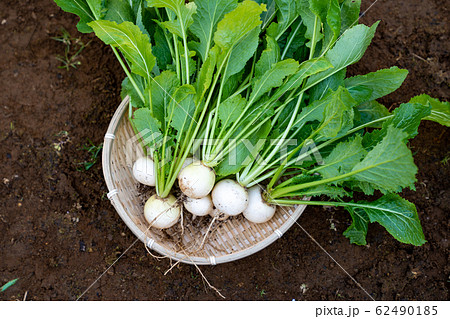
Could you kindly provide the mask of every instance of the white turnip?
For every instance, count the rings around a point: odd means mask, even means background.
[[[135,162],[133,166],[133,175],[136,180],[141,183],[145,185],[151,186],[155,186],[156,184],[156,176],[154,167],[154,163],[152,159],[148,157],[139,157]]]
[[[217,183],[214,188],[211,195],[213,203],[217,210],[221,213],[231,216],[235,216],[243,212],[247,208],[249,197],[248,199],[248,194],[244,187],[243,187],[235,181],[230,179],[226,179]]]
[[[176,199],[173,195],[170,195],[166,198],[162,198],[157,195],[152,195],[147,201],[144,207],[144,214],[145,218],[149,224],[153,227],[157,228],[162,229],[168,228],[176,224],[179,219],[181,213],[181,209]]]
[[[196,161],[191,164],[185,167],[180,173],[178,177],[179,186],[182,192],[187,196],[191,198],[199,199],[204,197],[210,193],[214,186],[215,180],[215,173],[213,169],[204,165],[204,164],[198,161]]]
[[[204,197],[199,199],[191,198],[188,197],[184,202],[184,207],[191,213],[196,216],[204,216],[212,213],[214,209],[214,207],[210,195],[208,195]]]
[[[243,212],[244,217],[251,222],[256,223],[263,223],[269,221],[274,215],[276,211],[275,206],[269,204],[262,198],[261,193],[261,189],[259,185],[256,185],[248,189],[248,194],[249,200],[247,208]]]

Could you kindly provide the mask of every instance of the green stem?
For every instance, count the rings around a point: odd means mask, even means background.
[[[116,48],[112,46],[111,45],[112,50],[126,74],[130,81],[133,86],[141,99],[143,103],[145,103],[145,99],[141,91],[137,85],[132,75],[125,64]]]
[[[219,111],[221,100],[222,92],[223,94],[224,81],[222,81],[219,90],[216,103],[216,106],[214,110],[215,111],[210,114],[213,114],[213,119],[211,127],[207,129],[211,131],[208,137],[207,145],[205,145],[207,148],[207,152],[205,153],[209,156],[212,146],[210,142],[210,139],[214,139],[215,137],[215,133],[219,116]],[[225,68],[224,74],[226,73],[226,69]]]
[[[208,116],[206,127],[205,137],[203,145],[203,151],[202,158],[205,159],[208,155],[209,154],[208,152],[210,137],[210,130],[212,118],[214,114],[214,110],[212,110]]]
[[[330,206],[341,207],[350,207],[369,208],[373,208],[373,206],[362,204],[354,203],[340,202],[318,201],[297,200],[293,199],[276,199],[270,198],[270,196],[269,195],[266,199],[267,202],[273,204],[281,206],[304,205]]]
[[[296,185],[280,188],[275,188],[271,195],[274,198],[278,198],[284,196],[288,196],[287,194],[303,189],[314,187],[322,184],[326,184],[345,179],[352,176],[369,169],[372,167],[364,167],[364,168],[334,177],[307,183]]]
[[[194,132],[190,135],[191,126],[187,135],[188,136],[187,140],[189,140],[188,144],[186,148],[182,147],[183,151],[182,153],[183,155],[180,160],[176,162],[176,168],[173,175],[168,177],[170,177],[168,184],[166,182],[166,187],[163,193],[168,195],[177,177],[179,171],[180,171],[183,164],[189,153],[189,149],[191,148],[203,122],[203,119],[205,115],[212,97],[214,90],[220,76],[221,71],[223,67],[224,63],[222,63],[217,72],[214,81],[212,85],[206,102],[204,106],[201,114],[195,127]],[[194,123],[192,121],[191,125]],[[183,147],[185,144],[183,142]]]
[[[179,81],[182,82],[183,82],[181,71],[180,60],[178,46],[178,41],[176,37],[177,36],[173,34],[173,39],[175,51],[175,56],[176,70],[178,77]]]
[[[346,134],[323,143],[308,151],[293,160],[287,162],[283,164],[277,169],[271,171],[267,173],[256,181],[260,182],[265,179],[272,177],[271,185],[273,186],[278,179],[281,174],[278,174],[277,175],[277,170],[281,171],[286,168],[294,164],[298,161],[302,160],[310,155],[331,144],[335,142],[360,130],[370,126],[389,119],[393,117],[393,114],[385,117],[377,119],[359,126],[348,131]],[[299,149],[290,152],[295,154],[295,153]],[[278,178],[273,177],[276,173]]]
[[[174,49],[169,38],[168,33],[167,35],[167,30],[164,28],[162,28],[160,27],[163,33],[170,51],[172,59],[173,59],[175,54],[174,53]],[[159,8],[154,7],[155,10],[158,17],[159,21],[163,21],[163,19],[158,9]]]
[[[312,59],[314,55],[315,51],[317,35],[318,31],[317,28],[318,30],[319,17],[317,16],[315,16],[314,25],[313,38],[312,36],[311,43],[311,47],[310,52],[309,59]]]
[[[157,151],[156,150],[153,154],[153,159],[155,168],[155,172],[157,172],[156,177],[156,182],[155,184],[156,188],[156,192],[159,197],[160,195],[161,187],[160,182],[161,178],[161,174],[159,174],[159,156]]]
[[[285,47],[281,56],[281,60],[284,60],[284,58],[287,53],[288,48],[289,48],[293,41],[293,40],[295,37],[302,24],[302,21],[299,21],[298,25],[295,29],[289,36],[288,41]]]
[[[186,84],[190,84],[190,79],[189,60],[189,55],[187,43],[187,39],[186,32],[184,29],[184,24],[182,20],[181,22],[181,16],[180,12],[178,12],[178,16],[180,20],[180,22],[183,38],[183,43],[185,55],[185,60],[186,76],[185,81],[186,79]]]
[[[295,19],[293,19],[290,23],[290,24],[285,27],[284,30],[283,30],[277,35],[275,40],[278,41],[280,37],[284,34],[289,27],[294,23]]]
[[[271,160],[285,143],[286,138],[293,125],[295,119],[299,110],[301,103],[303,99],[303,93],[301,93],[298,98],[297,102],[288,125],[285,130],[283,134],[278,140],[283,142],[277,143],[270,154],[264,158],[267,162]],[[261,173],[266,170],[266,167],[262,165],[257,165],[255,169],[246,176],[245,175],[242,181],[241,180],[241,185],[246,186],[250,183]]]

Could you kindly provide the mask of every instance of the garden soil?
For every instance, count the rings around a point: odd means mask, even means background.
[[[149,255],[143,246],[127,228],[106,198],[107,189],[103,178],[100,158],[87,172],[82,163],[93,162],[85,145],[100,145],[112,115],[120,102],[120,87],[124,74],[110,49],[93,36],[78,33],[75,27],[78,18],[61,11],[51,0],[1,0],[0,8],[0,286],[12,279],[19,278],[16,284],[0,294],[1,300],[36,300],[76,300],[80,295],[82,300],[216,300],[221,298],[207,286],[194,266],[180,264],[165,276],[170,260],[158,260]],[[449,270],[448,261],[449,243],[448,239],[450,191],[450,168],[449,129],[432,122],[423,122],[420,127],[420,133],[410,144],[419,170],[416,191],[408,190],[402,194],[416,204],[427,241],[421,248],[398,243],[382,227],[375,224],[370,225],[366,246],[351,245],[342,233],[352,221],[343,209],[308,207],[298,221],[283,237],[267,248],[247,258],[227,264],[200,268],[204,275],[229,300],[370,300],[448,300]],[[401,89],[380,101],[392,109],[421,92],[445,100],[449,100],[449,5],[440,0],[379,0],[360,20],[367,25],[381,20],[376,36],[363,59],[349,69],[349,75],[362,74],[395,65],[410,70],[409,76]],[[62,63],[55,58],[64,54],[65,45],[52,39],[60,35],[64,27],[72,37],[88,45],[78,56],[77,68],[59,69]],[[363,8],[367,9],[372,1],[363,1]]]

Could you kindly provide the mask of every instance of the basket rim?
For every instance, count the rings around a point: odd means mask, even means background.
[[[130,97],[126,96],[122,101],[113,116],[108,127],[104,140],[102,154],[102,167],[103,173],[108,190],[108,197],[116,211],[127,226],[134,234],[137,238],[151,249],[162,255],[187,264],[206,265],[214,265],[238,260],[258,252],[271,244],[281,237],[296,221],[308,205],[296,205],[289,219],[285,222],[269,236],[249,248],[248,248],[222,256],[198,257],[187,256],[181,253],[172,251],[167,249],[141,231],[131,219],[126,212],[122,202],[116,200],[118,192],[114,185],[114,178],[111,168],[111,154],[116,132],[121,121],[129,105]]]

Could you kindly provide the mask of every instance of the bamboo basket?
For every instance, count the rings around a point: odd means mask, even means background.
[[[249,222],[241,215],[225,220],[209,235],[207,243],[199,250],[179,249],[180,237],[177,243],[160,230],[149,228],[143,213],[143,204],[138,189],[138,182],[133,179],[131,164],[129,160],[130,144],[135,135],[128,118],[128,109],[129,97],[126,97],[119,106],[112,119],[105,135],[102,157],[103,172],[108,189],[108,197],[121,218],[134,234],[150,249],[162,255],[184,263],[202,265],[214,265],[240,259],[258,252],[280,238],[295,222],[305,209],[307,205],[299,205],[295,207],[278,207],[275,216],[268,222],[261,224],[256,224]],[[207,230],[208,225],[200,228],[188,227],[184,229],[181,239],[184,247],[189,247],[202,239]],[[137,143],[132,151],[143,153],[142,148]]]

